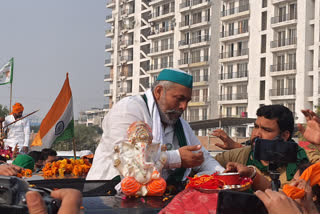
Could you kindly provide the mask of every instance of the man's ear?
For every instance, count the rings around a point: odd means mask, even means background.
[[[288,141],[290,136],[290,133],[287,129],[286,131],[282,132],[281,137],[286,141]]]
[[[159,100],[164,90],[163,86],[159,85],[155,87],[153,94],[154,94],[154,99],[155,97],[156,101],[160,101]]]

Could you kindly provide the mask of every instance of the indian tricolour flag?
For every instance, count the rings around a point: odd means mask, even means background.
[[[12,57],[0,70],[0,85],[9,84],[7,83],[12,83],[13,75],[13,67],[14,61]]]
[[[69,83],[68,72],[67,76],[63,86],[58,96],[53,104],[51,108],[41,123],[39,131],[31,145],[32,146],[43,146],[43,148],[50,148],[53,142],[66,140],[74,137],[74,130],[73,109],[72,92]]]

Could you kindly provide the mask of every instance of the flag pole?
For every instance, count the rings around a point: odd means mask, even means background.
[[[74,160],[76,160],[76,148],[75,141],[75,137],[73,137],[73,146],[74,156]]]
[[[12,83],[10,83],[10,101],[9,114],[11,112],[12,100]]]

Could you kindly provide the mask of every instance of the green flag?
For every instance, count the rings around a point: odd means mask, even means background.
[[[13,70],[14,60],[15,59],[11,58],[8,63],[5,64],[0,70],[0,85],[9,84],[7,83],[12,83],[13,77]]]

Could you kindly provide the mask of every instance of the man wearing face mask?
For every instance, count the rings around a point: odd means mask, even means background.
[[[12,124],[8,127],[7,137],[4,141],[4,146],[5,148],[9,146],[13,150],[16,146],[17,145],[20,153],[28,153],[29,142],[30,132],[30,124],[28,119],[24,117],[24,119],[18,121]],[[5,121],[3,123],[3,127],[21,118],[23,114],[24,109],[23,105],[19,103],[15,103],[12,107],[12,111],[9,115],[5,117]]]
[[[294,121],[293,114],[287,107],[280,105],[267,105],[259,108],[256,113],[257,117],[250,139],[251,143],[251,146],[247,146],[240,148],[230,150],[217,155],[215,158],[222,166],[226,167],[226,171],[237,171],[248,177],[252,177],[255,184],[255,179],[261,180],[256,183],[258,184],[256,189],[261,189],[263,190],[270,187],[270,183],[260,182],[262,179],[260,175],[266,176],[270,182],[268,171],[268,162],[261,160],[255,160],[253,152],[253,147],[252,145],[255,139],[258,138],[269,140],[273,140],[279,138],[286,142],[289,141],[293,141],[292,136],[294,128]],[[290,163],[279,168],[281,185],[288,183],[292,179],[298,168],[298,165],[305,162],[309,162],[307,156],[303,148],[299,147],[297,155],[297,163]]]
[[[95,180],[99,179],[106,180],[112,179],[119,175],[119,171],[113,165],[113,148],[126,138],[128,128],[133,122],[140,121],[144,121],[152,128],[153,142],[159,142],[167,147],[167,152],[168,159],[162,171],[161,175],[169,184],[185,180],[193,168],[195,172],[208,171],[214,172],[225,170],[210,155],[206,149],[201,146],[199,141],[186,121],[180,117],[187,107],[188,103],[191,99],[193,81],[192,76],[180,70],[172,69],[163,69],[151,89],[147,90],[145,94],[141,96],[126,97],[118,102],[105,117],[103,121],[103,134],[100,143],[96,150],[92,166],[87,177],[88,180]]]

